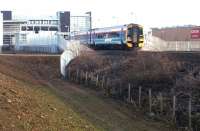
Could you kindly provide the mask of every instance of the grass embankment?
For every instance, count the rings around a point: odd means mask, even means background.
[[[12,56],[0,56],[0,73],[2,81],[1,80],[0,101],[0,130],[20,130],[36,130],[41,131],[45,130],[60,131],[82,131],[87,130],[117,131],[168,131],[173,129],[162,123],[147,120],[141,114],[134,110],[132,106],[128,109],[126,104],[119,102],[115,102],[111,99],[103,96],[97,92],[88,88],[78,85],[69,83],[60,79],[59,72],[59,57],[52,57]],[[92,69],[97,69],[93,67],[89,67]],[[78,64],[85,64],[84,62]],[[89,61],[90,64],[93,61]]]
[[[44,85],[40,83],[41,79],[35,79],[34,80],[35,76],[31,74],[34,73],[33,65],[28,68],[28,65],[32,65],[26,61],[25,63],[17,61],[24,58],[2,57],[0,61],[0,105],[0,130],[5,131],[21,131],[25,130],[27,131],[31,130],[38,131],[46,131],[44,130],[53,131],[79,131],[98,130],[89,122],[83,118],[73,110],[70,106],[66,104],[50,90],[47,89]],[[27,65],[23,64],[27,63]]]

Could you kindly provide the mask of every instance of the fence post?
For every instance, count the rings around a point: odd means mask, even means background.
[[[99,78],[98,79],[98,75],[97,73],[96,82],[96,88],[98,86],[98,82]]]
[[[79,81],[79,70],[77,68],[76,73],[76,80],[78,84]]]
[[[84,76],[84,72],[82,70],[80,73],[80,83],[83,83],[84,78],[83,74]]]
[[[104,83],[105,79],[104,81],[105,77],[103,76],[101,84],[102,89],[104,87]]]
[[[91,72],[89,72],[88,75],[88,86],[90,86],[91,82]]]
[[[108,77],[107,82],[107,96],[111,95],[110,94],[110,85],[109,87],[110,83],[110,79]]]
[[[91,86],[93,83],[93,73],[91,73],[90,76]]]
[[[82,75],[81,77],[82,73],[82,70],[79,70],[79,82],[81,85],[81,79]]]
[[[189,98],[189,102],[188,111],[189,115],[188,113],[189,117],[189,126],[188,124],[190,131],[192,128],[192,113],[191,115],[192,109],[192,99],[190,94]]]
[[[159,93],[160,99],[160,113],[163,113],[163,96],[161,92]]]
[[[175,117],[176,113],[175,115],[176,107],[176,96],[174,94],[173,99],[173,114],[172,115],[174,121]]]
[[[149,111],[151,114],[152,110],[152,92],[150,88],[149,90]]]
[[[129,82],[128,87],[128,102],[131,102],[131,84]]]
[[[88,85],[88,72],[86,70],[85,77],[85,84]]]
[[[139,107],[141,107],[141,94],[142,88],[143,87],[139,86],[139,100],[138,98]]]

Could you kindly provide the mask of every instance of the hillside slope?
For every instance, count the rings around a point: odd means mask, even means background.
[[[78,114],[69,106],[65,104],[52,92],[44,87],[39,81],[39,79],[34,79],[40,74],[34,74],[34,68],[30,66],[35,64],[32,60],[31,64],[28,63],[29,59],[28,58],[26,62],[22,60],[25,58],[7,57],[1,57],[0,62],[0,130],[10,131],[12,130],[16,131],[31,130],[37,131],[50,130],[55,130],[53,131],[60,130],[78,131],[86,130],[84,131],[93,130],[98,130],[91,123],[84,119]],[[30,64],[25,66],[25,63]]]
[[[44,57],[36,56],[0,56],[0,130],[4,130],[8,131],[13,130],[34,130],[38,131],[49,130],[84,131],[94,131],[98,130],[117,131],[159,131],[161,130],[166,131],[173,130],[165,125],[157,122],[152,122],[146,119],[136,111],[129,109],[122,103],[113,102],[113,100],[100,95],[96,91],[81,87],[81,86],[69,83],[60,79],[59,70],[59,57],[49,56]]]

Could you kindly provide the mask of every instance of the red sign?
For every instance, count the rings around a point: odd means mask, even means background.
[[[191,39],[200,39],[200,28],[195,28],[197,29],[192,29],[191,32]]]

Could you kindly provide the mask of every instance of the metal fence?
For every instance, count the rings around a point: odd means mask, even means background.
[[[195,110],[200,106],[196,104],[194,97],[192,93],[176,92],[173,89],[171,92],[159,91],[149,87],[136,86],[132,83],[122,84],[122,81],[116,82],[112,82],[112,79],[104,75],[77,69],[73,70],[69,66],[66,71],[66,78],[70,81],[75,82],[79,84],[86,85],[84,86],[102,90],[105,95],[116,99],[121,100],[139,110],[148,114],[148,117],[162,121],[164,121],[177,127],[178,131],[200,131],[200,126],[198,122],[199,118],[199,112]]]
[[[165,41],[159,38],[153,36],[146,38],[146,40],[144,50],[157,51],[200,51],[200,41]]]
[[[58,46],[56,45],[18,45],[16,46],[15,47],[15,52],[20,53],[20,52],[25,53],[49,53],[47,54],[51,53],[54,54],[59,52]]]
[[[14,50],[15,52],[30,53],[59,53],[58,42],[57,44],[58,40],[57,35],[55,31],[48,32],[42,31],[41,30],[39,34],[35,34],[34,32],[23,33],[19,33],[15,34],[15,41],[16,39],[14,46]]]

